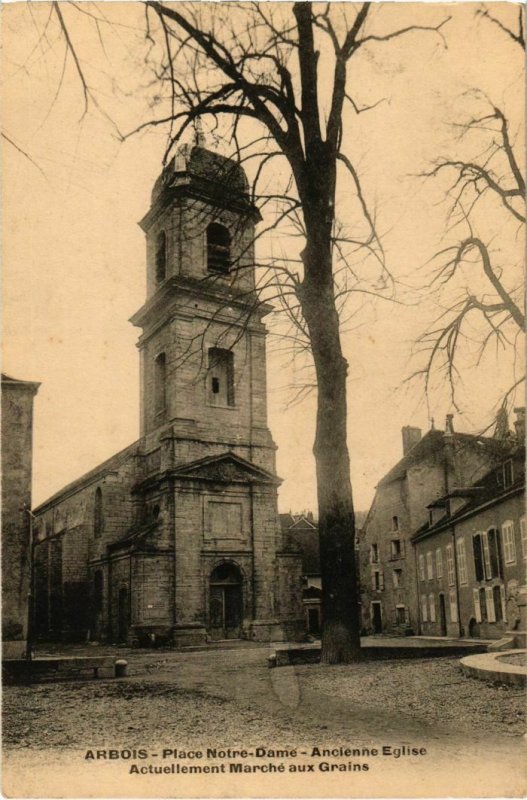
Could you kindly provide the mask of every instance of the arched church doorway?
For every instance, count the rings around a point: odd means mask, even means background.
[[[209,630],[211,638],[215,640],[240,638],[243,615],[243,594],[242,587],[243,581],[241,573],[237,566],[231,563],[222,563],[211,572],[209,583]]]

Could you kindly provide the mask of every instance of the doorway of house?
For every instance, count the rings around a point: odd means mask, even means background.
[[[373,601],[372,604],[372,619],[373,631],[375,634],[382,633],[382,618],[381,601]]]
[[[240,638],[243,618],[243,604],[242,577],[238,568],[233,563],[224,563],[216,567],[211,574],[209,584],[209,622],[211,639],[215,640]]]
[[[119,591],[118,604],[118,642],[126,642],[130,623],[130,612],[128,591],[127,587],[121,587]]]
[[[308,617],[308,632],[309,634],[318,636],[320,633],[320,610],[319,606],[315,606],[307,609],[307,613]]]
[[[446,608],[445,603],[445,598],[444,594],[440,593],[439,596],[439,605],[440,627],[440,636],[446,636],[447,634]]]

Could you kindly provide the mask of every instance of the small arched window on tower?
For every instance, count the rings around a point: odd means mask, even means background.
[[[211,223],[207,228],[207,267],[208,271],[218,273],[228,273],[231,266],[231,237],[227,228],[219,223]]]
[[[165,352],[158,354],[155,360],[154,385],[154,398],[155,414],[160,415],[164,413],[166,409],[166,355]]]
[[[102,490],[98,486],[95,492],[94,503],[94,534],[95,538],[99,538],[101,536],[103,529],[103,503]]]
[[[211,405],[220,406],[234,406],[234,357],[232,351],[216,348],[210,348],[208,352],[208,400]]]
[[[155,273],[156,283],[160,283],[165,280],[166,276],[167,254],[167,239],[165,231],[160,231],[156,238],[155,259]]]

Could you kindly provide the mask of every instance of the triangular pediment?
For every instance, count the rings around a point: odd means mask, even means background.
[[[280,483],[280,479],[275,475],[229,451],[221,455],[209,457],[180,466],[171,471],[174,477],[225,483],[259,483],[276,484]]]

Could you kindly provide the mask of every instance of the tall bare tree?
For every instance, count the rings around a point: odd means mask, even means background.
[[[316,375],[317,397],[316,436],[314,446],[318,495],[323,624],[322,659],[328,663],[352,661],[360,657],[360,626],[354,544],[355,528],[347,437],[347,408],[346,385],[348,364],[342,352],[335,273],[339,239],[336,220],[337,184],[342,166],[351,177],[362,212],[371,232],[362,243],[382,259],[379,242],[360,187],[359,175],[351,159],[342,151],[344,103],[349,102],[355,113],[361,113],[349,84],[350,62],[362,48],[377,45],[417,30],[439,31],[445,20],[433,26],[412,26],[378,34],[367,23],[376,16],[368,2],[356,6],[302,3],[273,6],[255,3],[170,5],[149,0],[145,8],[157,16],[165,42],[165,68],[161,76],[171,84],[172,108],[165,121],[172,126],[170,147],[180,139],[188,125],[198,118],[228,119],[235,138],[242,119],[258,123],[254,141],[272,142],[275,149],[261,155],[260,169],[273,157],[280,156],[288,166],[296,220],[304,240],[300,267],[294,274],[285,266],[298,307],[299,324],[307,335]],[[321,60],[325,60],[323,86],[320,71]]]

